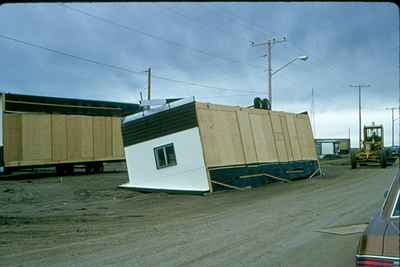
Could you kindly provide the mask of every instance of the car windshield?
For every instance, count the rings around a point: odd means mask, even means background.
[[[400,189],[397,193],[396,201],[393,209],[391,217],[393,217],[398,218],[400,215]]]

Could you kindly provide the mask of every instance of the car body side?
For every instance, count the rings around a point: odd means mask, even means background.
[[[392,183],[388,191],[381,209],[375,212],[367,228],[362,235],[358,246],[356,259],[359,261],[364,258],[372,258],[393,261],[395,267],[399,263],[400,253],[400,218],[393,214],[395,207],[399,197],[400,185],[400,169]]]

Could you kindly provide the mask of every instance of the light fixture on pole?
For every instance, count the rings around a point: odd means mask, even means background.
[[[272,76],[290,64],[297,60],[300,60],[305,61],[309,58],[307,56],[303,56],[297,57],[292,60],[291,61],[280,68],[273,72],[272,71],[272,65],[271,61],[272,53],[272,45],[279,43],[282,43],[287,41],[286,37],[282,37],[284,38],[278,40],[274,38],[265,42],[260,43],[256,43],[251,41],[250,44],[253,47],[262,46],[266,46],[267,48],[267,53],[265,56],[267,57],[268,61],[267,60],[268,65],[267,69],[268,73],[268,96],[271,108],[272,108]]]
[[[292,63],[298,60],[306,61],[308,58],[308,56],[300,56],[298,57],[297,57],[293,59],[286,64],[279,68],[273,72],[272,71],[271,76],[275,75],[277,73]]]

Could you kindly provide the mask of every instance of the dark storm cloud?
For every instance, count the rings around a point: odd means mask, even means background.
[[[371,88],[365,90],[364,104],[381,110],[385,107],[394,105],[398,96],[398,62],[399,24],[398,11],[396,5],[385,3],[204,3],[199,4],[149,3],[108,3],[104,4],[75,4],[71,6],[130,27],[130,30],[100,21],[73,11],[59,4],[0,5],[0,16],[1,34],[59,50],[64,52],[141,72],[151,66],[155,75],[176,79],[232,89],[228,91],[190,86],[153,78],[154,97],[174,97],[195,95],[206,101],[239,105],[249,105],[254,97],[245,91],[257,91],[266,96],[266,81],[264,47],[250,48],[249,41],[264,41],[269,38],[287,36],[288,42],[273,46],[273,68],[277,69],[293,58],[302,55],[310,56],[307,62],[295,62],[273,78],[273,98],[275,108],[295,112],[309,110],[310,104],[311,88],[315,89],[317,111],[322,115],[336,110],[354,112],[356,105],[356,91],[347,85],[354,83],[371,83]],[[0,39],[1,67],[0,86],[2,90],[21,93],[127,101],[137,101],[140,91],[146,87],[146,73],[132,74],[84,62]]]

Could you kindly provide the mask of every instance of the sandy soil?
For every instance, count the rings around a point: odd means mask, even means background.
[[[337,161],[323,163],[324,176],[294,182],[290,184],[278,183],[244,191],[219,192],[205,196],[182,195],[159,193],[140,193],[116,188],[128,180],[126,172],[109,169],[106,173],[98,175],[78,175],[60,178],[52,176],[23,174],[13,179],[0,180],[0,266],[308,266],[354,266],[354,255],[360,234],[338,235],[318,232],[322,229],[336,226],[366,223],[375,209],[380,207],[385,189],[390,183],[398,167],[379,168],[369,167],[353,170]]]

